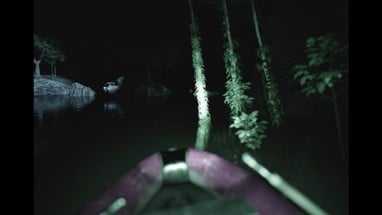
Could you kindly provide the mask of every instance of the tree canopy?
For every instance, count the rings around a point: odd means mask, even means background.
[[[58,60],[62,62],[64,61],[66,57],[61,51],[58,47],[58,43],[55,40],[51,39],[44,39],[38,35],[34,33],[34,42],[35,56],[36,60],[37,58],[46,62],[50,64],[54,63]]]

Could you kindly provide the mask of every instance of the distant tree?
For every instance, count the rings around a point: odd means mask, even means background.
[[[34,76],[37,77],[41,77],[40,66],[41,61],[46,53],[49,46],[47,42],[41,38],[36,34],[34,34],[34,57],[33,61],[35,65],[35,71]]]
[[[196,141],[196,148],[201,149],[205,149],[208,141],[211,119],[210,121],[210,116],[208,104],[209,101],[206,88],[206,78],[204,72],[204,66],[200,41],[201,40],[198,27],[194,13],[191,0],[188,0],[190,10],[191,18],[190,31],[191,35],[192,57],[194,70],[195,88],[195,96],[197,100],[198,104],[198,114],[199,120]]]
[[[49,45],[49,48],[47,52],[46,53],[45,58],[42,59],[49,64],[50,64],[51,73],[51,77],[54,78],[56,78],[57,73],[56,64],[57,60],[61,62],[65,61],[66,57],[61,51],[58,47],[59,46],[57,42],[55,40],[49,39],[47,41]]]
[[[51,40],[44,39],[39,36],[36,34],[34,34],[34,48],[35,52],[34,56],[35,70],[35,74],[34,72],[35,77],[41,77],[40,66],[41,61],[47,62],[51,67],[51,72],[52,78],[56,76],[56,60],[63,61],[65,60],[65,55],[63,55],[55,41],[50,39]]]
[[[274,77],[270,71],[270,59],[269,50],[263,43],[262,38],[260,32],[259,24],[255,8],[254,0],[250,0],[253,19],[254,24],[259,47],[258,50],[258,55],[262,63],[257,64],[257,68],[260,72],[262,76],[262,80],[264,88],[264,91],[263,91],[266,103],[267,109],[269,113],[272,124],[276,125],[280,124],[283,118],[284,114],[280,99],[278,88]]]
[[[334,85],[348,73],[347,54],[348,46],[335,39],[332,34],[327,34],[323,36],[309,37],[306,41],[305,48],[305,52],[307,60],[306,64],[295,65],[293,68],[294,72],[294,79],[297,80],[302,88],[302,92],[308,97],[311,95],[318,94],[323,95],[328,88],[331,94],[330,98],[332,101],[335,115],[338,134],[338,141],[342,147],[343,141],[340,121],[339,110],[337,102],[337,94]],[[344,157],[343,149],[341,152]]]

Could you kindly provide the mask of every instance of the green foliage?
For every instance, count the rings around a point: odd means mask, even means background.
[[[34,47],[36,51],[40,52],[39,56],[35,56],[35,59],[39,58],[41,60],[51,65],[51,71],[52,75],[56,72],[55,66],[56,62],[58,59],[61,63],[62,62],[64,61],[66,57],[61,51],[58,47],[59,47],[58,42],[52,39],[44,39],[39,36],[36,34],[34,34]]]
[[[262,139],[266,137],[264,133],[266,126],[266,122],[262,121],[258,122],[258,111],[254,111],[250,114],[246,113],[249,106],[253,103],[253,99],[245,93],[250,87],[250,83],[242,81],[242,75],[239,62],[239,56],[234,52],[238,45],[239,44],[231,39],[228,24],[228,17],[224,17],[223,22],[223,27],[225,27],[224,35],[225,39],[224,50],[224,60],[227,80],[226,83],[226,92],[224,95],[225,99],[224,102],[229,105],[231,118],[233,121],[229,128],[236,128],[235,134],[237,135],[241,143],[247,147],[253,150],[260,147]],[[227,16],[226,12],[223,16]]]
[[[271,61],[271,58],[269,53],[269,49],[268,47],[264,45],[262,48],[258,48],[257,53],[258,57],[263,61],[264,60],[267,65],[270,65]]]
[[[39,55],[40,60],[42,58],[45,62],[49,63],[53,63],[57,60],[61,61],[62,62],[64,61],[66,57],[65,56],[60,50],[58,47],[58,43],[52,39],[44,39],[39,36],[36,34],[34,34],[34,48],[41,52],[40,57]]]
[[[258,49],[258,56],[262,59],[261,63],[257,64],[257,68],[260,72],[262,76],[262,81],[264,88],[263,94],[265,98],[267,109],[269,113],[271,121],[273,125],[280,125],[281,122],[284,116],[284,114],[280,99],[279,93],[276,82],[274,78],[270,72],[269,66],[271,61],[269,54],[269,50],[265,45],[262,49]]]
[[[266,127],[267,121],[258,121],[258,111],[254,111],[250,114],[247,114],[243,112],[242,112],[240,116],[232,116],[233,122],[230,126],[230,128],[236,128],[237,130],[235,133],[238,137],[241,143],[245,145],[247,147],[254,150],[254,149],[259,148],[260,148],[262,141],[262,139],[266,137],[264,133]]]
[[[226,85],[226,93],[224,94],[225,100],[224,102],[229,105],[231,112],[231,116],[237,116],[242,112],[246,111],[248,105],[252,104],[253,98],[249,97],[246,92],[250,87],[250,83],[242,81],[242,76],[239,61],[239,56],[227,45],[225,45],[224,59],[226,71],[227,78]]]
[[[333,87],[336,82],[342,78],[347,71],[347,66],[344,58],[348,48],[347,45],[343,44],[335,39],[331,34],[324,35],[326,36],[311,37],[306,40],[305,51],[307,59],[307,64],[296,65],[293,67],[294,75],[294,79],[297,80],[302,88],[302,92],[307,96],[315,94],[323,94],[327,88]]]
[[[43,58],[46,51],[47,50],[49,49],[49,44],[39,36],[36,34],[34,34],[34,47],[35,51],[38,51],[40,55],[39,57],[34,57],[37,58],[41,58],[39,59]]]
[[[225,100],[224,101],[230,108],[231,112],[231,116],[236,116],[240,114],[241,112],[245,112],[247,108],[247,106],[251,104],[253,100],[254,99],[250,97],[244,93],[246,90],[250,88],[250,83],[245,83],[232,79],[228,79],[226,82],[226,89],[227,89],[226,93],[224,93]]]
[[[46,62],[51,64],[56,62],[58,59],[61,63],[62,62],[64,61],[66,57],[61,51],[59,48],[59,46],[58,42],[52,39],[46,39],[48,46],[46,52],[45,59],[44,59]]]

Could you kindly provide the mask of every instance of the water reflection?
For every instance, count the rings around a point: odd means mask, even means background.
[[[35,136],[37,141],[34,142],[34,155],[37,156],[51,146],[54,146],[57,141],[55,140],[53,141],[51,140],[45,141],[50,138],[48,130],[50,126],[54,127],[58,125],[57,123],[49,124],[48,122],[55,122],[59,118],[58,116],[67,110],[80,110],[91,103],[92,103],[95,98],[94,96],[88,97],[72,97],[65,95],[51,95],[47,96],[34,96],[34,114],[36,125],[34,128],[35,130]]]
[[[111,182],[122,173],[138,163],[143,158],[152,153],[173,147],[181,148],[188,147],[195,147],[195,136],[203,133],[205,124],[198,126],[196,101],[192,96],[186,97],[170,96],[167,102],[160,101],[165,97],[136,97],[128,99],[118,97],[104,101],[100,96],[93,101],[89,100],[88,107],[83,100],[87,98],[78,98],[77,105],[73,105],[70,97],[60,96],[35,98],[35,113],[44,113],[44,119],[34,126],[35,173],[36,177],[35,184],[38,190],[35,200],[36,214],[42,215],[61,214],[72,214],[105,188],[105,184]],[[331,119],[312,114],[315,124],[308,124],[312,120],[302,116],[291,120],[283,127],[268,130],[265,144],[253,153],[257,160],[271,170],[275,171],[321,207],[333,214],[347,214],[348,190],[347,168],[340,161],[335,138],[330,135],[334,127],[328,126]],[[239,141],[233,130],[229,129],[230,120],[222,97],[211,98],[211,118],[208,145],[199,144],[208,151],[240,164],[240,156],[246,149]],[[80,189],[84,184],[89,184],[87,191]],[[115,114],[122,112],[126,115],[122,119]],[[70,110],[74,108],[84,108],[79,112]]]
[[[125,113],[122,108],[120,104],[114,101],[108,101],[104,102],[104,109],[105,111],[110,113],[114,115],[116,115],[120,117],[124,117],[125,115]]]
[[[56,112],[54,111],[59,111],[67,109],[72,109],[79,110],[83,108],[94,100],[95,97],[72,97],[65,95],[51,95],[49,96],[35,96],[34,99],[34,113],[41,121],[43,118],[44,112],[51,111]]]

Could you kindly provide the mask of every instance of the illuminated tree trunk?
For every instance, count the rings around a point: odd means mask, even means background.
[[[40,77],[41,75],[40,71],[40,67],[41,59],[39,60],[33,59],[35,66],[35,77]]]
[[[251,7],[255,29],[259,47],[259,56],[261,60],[261,63],[258,68],[262,74],[264,86],[264,96],[266,101],[267,107],[272,123],[278,125],[280,124],[283,116],[283,110],[281,104],[278,90],[276,84],[272,79],[269,69],[270,68],[267,55],[267,51],[264,46],[262,40],[261,36],[257,17],[254,2],[254,0],[251,0]]]
[[[208,104],[208,97],[206,89],[206,79],[204,73],[204,65],[203,61],[201,48],[200,43],[200,37],[198,27],[195,20],[192,4],[191,0],[188,0],[189,5],[191,17],[191,22],[190,29],[191,35],[192,57],[194,70],[195,88],[195,94],[198,104],[198,115],[199,119],[198,126],[196,141],[195,147],[198,149],[204,150],[206,147],[208,142],[210,127],[210,116]]]

